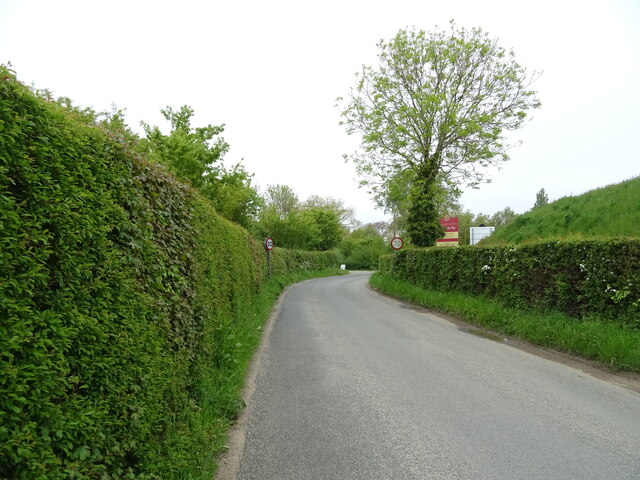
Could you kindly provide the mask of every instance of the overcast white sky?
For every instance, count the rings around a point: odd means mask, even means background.
[[[248,171],[255,173],[254,183],[264,189],[268,184],[288,184],[302,200],[313,194],[337,198],[355,208],[357,218],[365,223],[385,218],[358,184],[353,165],[344,163],[342,153],[351,153],[358,142],[340,127],[335,98],[347,94],[362,64],[375,65],[378,40],[392,38],[399,29],[414,26],[426,30],[455,19],[458,26],[481,27],[507,48],[513,48],[520,65],[545,72],[535,85],[543,105],[516,137],[525,142],[511,152],[511,161],[493,175],[493,183],[462,195],[463,206],[475,213],[491,214],[508,206],[520,214],[532,207],[537,191],[544,187],[551,201],[640,175],[638,144],[640,129],[640,1],[634,0],[440,0],[249,1],[25,0],[0,0],[0,63],[11,62],[20,80],[71,98],[76,105],[109,111],[111,103],[126,109],[128,123],[138,130],[140,121],[165,127],[159,109],[187,104],[195,109],[194,125],[226,124],[224,137],[232,146],[225,163],[230,164],[243,160]]]

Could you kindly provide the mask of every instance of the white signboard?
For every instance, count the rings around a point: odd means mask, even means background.
[[[495,231],[495,227],[470,227],[470,245],[475,245],[481,240],[491,235]]]

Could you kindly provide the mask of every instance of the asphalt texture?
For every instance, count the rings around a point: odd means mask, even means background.
[[[343,276],[302,282],[287,291],[274,314],[261,350],[257,354],[254,377],[249,379],[247,405],[230,446],[231,451],[217,478],[250,480],[409,479],[640,479],[640,394],[566,366],[531,354],[501,342],[471,334],[445,319],[377,293],[367,287],[368,275],[362,272]]]

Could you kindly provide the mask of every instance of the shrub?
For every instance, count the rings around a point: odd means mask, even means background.
[[[161,167],[136,157],[133,146],[119,136],[90,123],[90,117],[43,99],[19,83],[12,72],[3,67],[0,71],[0,479],[110,478],[115,479],[210,478],[214,465],[211,455],[215,422],[221,406],[212,387],[216,369],[233,360],[234,335],[265,280],[266,262],[263,247],[238,226],[220,217],[200,194],[177,181]],[[278,249],[273,254],[275,270],[282,273],[338,265],[335,252],[290,252]],[[214,415],[203,421],[204,412]]]
[[[576,317],[599,315],[627,325],[640,327],[640,241],[635,240],[579,241],[544,242],[515,247],[461,247],[453,249],[438,248],[406,250],[380,260],[381,270],[429,289],[488,295],[503,300],[506,304],[520,307],[557,310]]]

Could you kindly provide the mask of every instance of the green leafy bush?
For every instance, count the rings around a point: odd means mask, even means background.
[[[312,270],[323,270],[336,267],[339,263],[338,253],[335,251],[314,251],[292,250],[275,248],[271,254],[272,274],[284,274]]]
[[[41,98],[20,83],[9,69],[0,67],[0,479],[114,478],[122,479],[210,478],[213,470],[213,430],[220,417],[241,407],[235,395],[220,401],[214,379],[226,362],[234,362],[235,334],[266,279],[265,250],[240,227],[218,216],[207,201],[156,165],[137,157],[125,136],[91,123],[91,117]],[[338,266],[335,254],[275,251],[273,268],[282,272]]]
[[[501,300],[509,305],[547,310],[557,310],[579,318],[595,315],[640,328],[640,240],[617,240],[601,241],[589,240],[584,241],[544,242],[514,247],[462,247],[454,249],[420,249],[406,250],[380,260],[380,270],[429,289],[487,295]]]
[[[340,245],[343,262],[349,270],[371,270],[376,268],[380,257],[392,251],[390,245],[381,238],[370,237],[358,238],[354,238],[353,232],[350,237],[345,238]]]
[[[0,344],[2,376],[0,447],[0,477],[5,478],[96,478],[107,474],[114,478],[135,478],[160,448],[170,453],[169,442],[186,429],[188,413],[195,409],[189,367],[202,327],[192,308],[193,261],[184,253],[192,250],[196,238],[189,224],[189,192],[157,168],[135,159],[126,145],[72,112],[36,96],[18,82],[10,72],[3,70],[0,88],[0,138],[2,253],[0,269]]]

